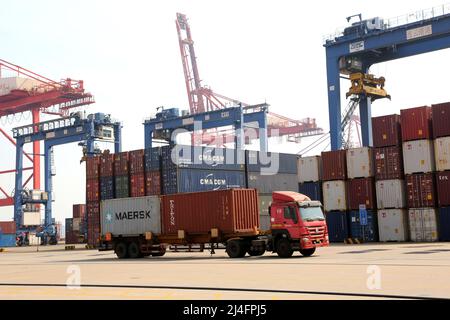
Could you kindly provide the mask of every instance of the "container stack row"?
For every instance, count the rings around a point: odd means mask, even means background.
[[[13,221],[0,221],[0,248],[9,247],[15,247],[16,245],[16,223]]]
[[[86,217],[86,204],[73,204],[72,218],[66,218],[65,223],[65,244],[72,244],[85,243],[86,239],[85,238],[87,224]]]

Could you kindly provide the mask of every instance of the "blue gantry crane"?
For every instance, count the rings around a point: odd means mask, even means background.
[[[121,124],[111,120],[110,116],[102,113],[91,114],[86,117],[80,112],[70,116],[15,128],[13,130],[13,136],[16,140],[16,170],[14,204],[14,218],[20,243],[26,243],[28,233],[37,231],[37,236],[41,238],[41,244],[56,244],[56,230],[52,218],[52,154],[54,146],[77,142],[86,147],[86,157],[93,156],[95,151],[94,146],[95,141],[104,141],[114,143],[115,152],[121,152]],[[44,140],[45,184],[45,191],[35,190],[24,190],[22,186],[23,168],[23,152],[24,144]],[[45,217],[43,226],[28,226],[23,223],[25,215],[36,213],[29,210],[34,205],[45,205]]]
[[[450,47],[450,5],[445,5],[431,9],[419,11],[409,15],[392,19],[386,21],[378,17],[362,21],[361,15],[356,15],[360,20],[335,35],[330,36],[325,40],[327,73],[327,82],[331,144],[331,150],[342,149],[342,134],[350,116],[359,104],[361,127],[362,142],[364,146],[372,146],[371,109],[371,102],[377,99],[389,97],[384,88],[385,79],[369,74],[370,67],[375,64],[445,49]],[[341,98],[340,79],[345,76],[352,82],[347,98],[352,97],[344,114],[341,114]],[[355,16],[347,17],[348,21]]]

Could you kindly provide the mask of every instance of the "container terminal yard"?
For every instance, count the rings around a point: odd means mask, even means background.
[[[391,300],[450,299],[450,96],[404,105],[395,86],[409,85],[416,80],[392,83],[379,64],[394,64],[400,59],[446,53],[442,49],[450,48],[450,3],[390,19],[359,14],[346,17],[347,26],[324,38],[321,46],[325,105],[306,109],[299,121],[292,109],[282,109],[265,99],[250,104],[246,98],[235,100],[204,84],[201,70],[215,68],[201,63],[202,51],[194,41],[194,19],[174,10],[170,20],[183,99],[179,106],[164,107],[163,96],[158,96],[158,106],[128,107],[123,113],[98,102],[105,97],[94,95],[96,84],[67,77],[57,82],[44,75],[45,67],[23,67],[0,56],[0,299],[145,299],[145,300]],[[68,160],[75,155],[80,169],[71,173]],[[328,110],[325,122],[313,114],[320,108]],[[411,95],[428,95],[416,86]],[[124,121],[137,115],[143,120],[131,123]],[[104,95],[121,93],[110,86]],[[141,94],[143,103],[154,88]],[[381,104],[390,112],[374,112]],[[337,26],[329,21],[326,29],[333,30]],[[208,43],[208,39],[195,38],[198,43]],[[58,180],[60,176],[71,174],[70,179]]]

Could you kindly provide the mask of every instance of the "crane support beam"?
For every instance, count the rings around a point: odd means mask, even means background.
[[[342,67],[339,62],[343,59],[356,58],[361,62],[360,71],[367,74],[370,67],[375,64],[435,51],[443,49],[450,48],[450,8],[448,12],[442,15],[390,28],[386,25],[380,29],[371,31],[345,35],[345,33],[332,39],[328,39],[324,45],[326,49],[327,81],[331,143],[331,150],[339,150],[342,145],[340,76]],[[371,120],[371,105],[368,97],[363,97],[360,101],[360,110],[362,142],[364,146],[372,146]]]

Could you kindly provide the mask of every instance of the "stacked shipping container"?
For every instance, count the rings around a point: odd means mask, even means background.
[[[87,233],[86,226],[86,205],[82,204],[73,204],[72,218],[67,218],[65,228],[65,244],[70,244],[85,243],[85,234]]]
[[[16,223],[13,221],[1,221],[0,224],[0,248],[5,247],[12,247],[16,246]]]
[[[97,157],[88,157],[86,161],[86,211],[87,233],[87,240],[88,244],[92,246],[96,246],[100,235],[100,217],[99,213],[100,199],[100,157],[96,156]],[[67,228],[67,219],[66,221],[66,230]]]

